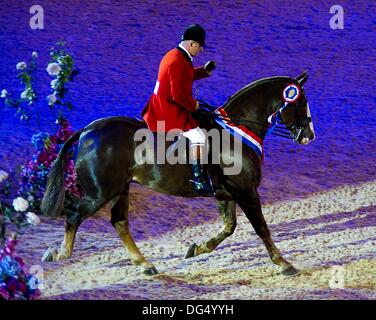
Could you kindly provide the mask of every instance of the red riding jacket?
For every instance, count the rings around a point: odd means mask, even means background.
[[[192,91],[193,81],[209,76],[204,67],[194,68],[191,60],[187,53],[179,47],[169,51],[163,58],[160,64],[157,82],[153,93],[143,111],[142,115],[149,129],[155,132],[157,131],[157,121],[165,121],[165,132],[174,129],[180,129],[185,131],[199,126],[190,113],[196,110],[197,101],[192,96]]]

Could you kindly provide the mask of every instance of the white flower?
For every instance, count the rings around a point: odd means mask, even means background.
[[[16,211],[26,211],[29,206],[28,201],[27,201],[21,197],[17,197],[17,198],[13,200],[13,206]]]
[[[48,99],[49,104],[54,104],[57,100],[56,95],[52,94],[51,94],[47,96],[47,101]]]
[[[52,89],[56,89],[58,85],[58,79],[55,79],[51,81],[50,85]]]
[[[28,201],[30,202],[34,200],[34,197],[31,195],[30,194],[27,198],[27,202]]]
[[[38,53],[35,51],[32,52],[32,57],[36,59],[37,57],[38,59]]]
[[[61,70],[61,66],[60,68],[59,64],[55,63],[50,63],[47,68],[48,69],[46,69],[50,76],[54,76],[58,75]]]
[[[0,183],[7,179],[8,177],[8,173],[2,170],[0,170]]]
[[[8,94],[7,90],[5,89],[4,88],[1,92],[1,97],[0,95],[1,98],[5,98]]]
[[[28,65],[24,62],[20,62],[16,65],[16,69],[18,70],[22,70],[26,68],[27,66]]]
[[[40,219],[35,213],[31,212],[27,212],[26,214],[26,218],[27,222],[31,225],[36,225],[40,224],[41,220]]]
[[[28,90],[26,90],[22,92],[20,96],[22,100],[23,99],[26,99],[28,95]]]

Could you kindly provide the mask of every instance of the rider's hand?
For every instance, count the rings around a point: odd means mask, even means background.
[[[216,65],[215,61],[211,60],[209,61],[204,65],[204,69],[210,74],[216,67]]]

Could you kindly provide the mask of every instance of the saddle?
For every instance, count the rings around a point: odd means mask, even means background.
[[[202,100],[198,100],[200,105],[198,109],[190,115],[199,123],[199,127],[204,129],[209,130],[214,127],[216,123],[213,116],[213,112],[216,108],[212,106],[211,106]]]
[[[223,172],[218,164],[213,164],[208,161],[208,164],[203,165],[203,171],[205,178],[211,186],[212,192],[217,200],[231,200],[232,198],[230,194],[225,189],[224,185]],[[188,139],[181,134],[176,137],[174,141],[165,141],[165,154],[167,163],[174,163],[178,157],[178,163],[188,163],[189,146]],[[192,113],[193,118],[199,123],[199,127],[208,131],[217,126],[212,113],[215,108],[200,100],[200,108],[196,111]],[[206,147],[207,160],[212,158],[209,140]],[[158,144],[157,141],[157,134],[153,132],[154,140],[154,152],[157,153]]]

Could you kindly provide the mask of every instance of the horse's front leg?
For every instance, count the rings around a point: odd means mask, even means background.
[[[283,258],[279,250],[274,243],[271,237],[271,234],[266,222],[262,213],[259,195],[256,189],[248,195],[244,195],[244,194],[236,199],[237,202],[251,223],[257,235],[261,238],[264,243],[269,255],[274,263],[280,267],[281,273],[286,276],[292,276],[298,274],[298,270],[293,267],[292,264]]]
[[[235,201],[218,201],[218,205],[220,212],[221,217],[224,225],[221,231],[214,237],[209,240],[202,243],[198,245],[194,243],[189,247],[185,257],[186,258],[197,256],[203,253],[208,253],[213,251],[223,240],[232,235],[236,227],[236,206]]]

